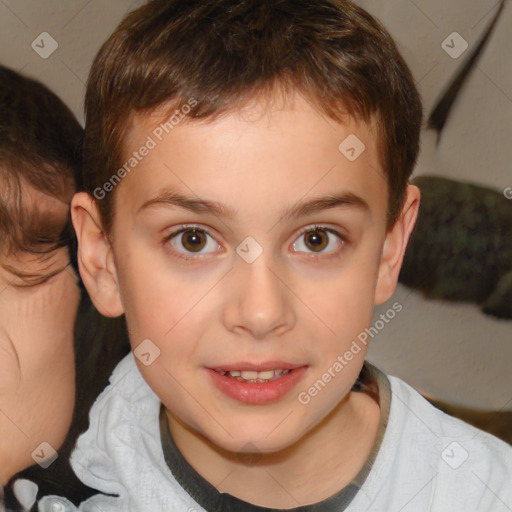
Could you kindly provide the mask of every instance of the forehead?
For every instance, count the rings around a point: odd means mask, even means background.
[[[338,123],[322,114],[307,100],[298,94],[284,102],[256,101],[237,111],[227,113],[212,121],[191,119],[179,111],[163,116],[164,111],[134,117],[124,144],[127,173],[119,190],[117,205],[123,205],[134,211],[151,198],[170,188],[184,195],[210,199],[234,206],[233,210],[258,210],[264,200],[266,209],[297,201],[303,196],[342,191],[363,197],[369,203],[377,203],[374,207],[386,209],[387,187],[379,156],[376,123],[365,123],[348,116],[343,123]]]
[[[8,193],[0,196],[0,227],[12,225],[13,237],[15,232],[29,240],[33,237],[35,245],[38,240],[56,240],[60,235],[68,219],[69,205],[74,191],[71,187],[68,191],[62,192],[63,198],[55,197],[36,189],[23,177],[19,177],[17,182],[20,186],[13,186],[4,182],[0,183],[8,188]],[[2,233],[3,237],[0,246],[5,248],[5,242],[8,237],[7,233]],[[61,184],[55,183],[55,188]]]
[[[22,179],[20,192],[21,197],[2,198],[6,201],[11,201],[11,206],[1,201],[0,216],[0,226],[8,225],[1,216],[7,212],[11,212],[13,229],[6,228],[8,232],[1,233],[2,237],[0,243],[0,287],[7,282],[18,284],[36,283],[41,279],[63,268],[68,262],[67,247],[60,247],[50,251],[48,247],[58,241],[68,220],[69,203],[41,192],[28,185]],[[36,252],[33,253],[19,249],[18,244]],[[17,211],[12,206],[21,202],[21,211]],[[29,281],[22,281],[21,276],[25,276]],[[17,218],[17,214],[22,216]]]

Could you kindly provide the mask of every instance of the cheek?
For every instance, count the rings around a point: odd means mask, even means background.
[[[52,366],[52,372],[46,372],[35,378],[33,382],[23,383],[26,390],[23,398],[27,398],[30,392],[33,396],[34,405],[30,412],[30,419],[35,420],[30,428],[34,433],[33,437],[49,441],[57,449],[63,441],[71,422],[75,398],[75,376],[73,351],[71,350],[67,353],[61,352],[59,355],[60,361]]]
[[[23,386],[27,383],[36,389],[44,387],[46,380],[51,380],[54,375],[74,374],[73,338],[74,324],[80,298],[80,292],[72,276],[65,272],[49,283],[33,290],[28,290],[22,295],[11,296],[8,300],[8,304],[1,304],[2,308],[0,318],[0,373],[1,377],[0,388],[17,385]]]
[[[303,318],[309,323],[314,322],[320,326],[320,330],[328,339],[332,339],[332,347],[339,349],[370,324],[374,305],[373,300],[377,276],[377,265],[375,260],[365,265],[359,264],[349,265],[320,281],[309,279],[300,288],[298,294],[310,311],[304,310]]]
[[[18,357],[13,343],[11,338],[7,332],[2,326],[2,323],[0,319],[0,375],[2,376],[0,380],[0,400],[4,394],[5,395],[10,394],[16,387],[21,379],[20,367]]]
[[[128,271],[129,277],[121,280],[121,293],[131,342],[134,347],[144,339],[148,338],[165,342],[182,322],[188,322],[188,312],[193,309],[199,298],[197,293],[187,293],[185,288],[180,284],[179,280],[151,271],[140,274],[135,268]],[[123,290],[130,290],[125,294]]]
[[[0,456],[11,457],[15,464],[13,472],[33,463],[30,454],[34,448],[42,442],[47,442],[57,451],[64,440],[71,422],[75,397],[75,375],[72,336],[62,342],[55,343],[52,333],[43,334],[41,330],[26,330],[11,340],[0,334],[0,358],[2,362],[0,370],[0,408],[5,414],[0,420],[0,430],[3,440],[0,444]],[[4,372],[4,363],[8,364],[8,371]],[[16,350],[11,342],[16,345]]]
[[[115,258],[120,292],[132,345],[136,345],[146,338],[153,338],[165,341],[172,336],[176,329],[186,325],[197,325],[191,321],[203,303],[209,303],[211,297],[206,297],[223,275],[206,268],[188,268],[177,263],[164,253],[164,249],[154,248],[150,249],[144,242],[135,241],[130,252],[120,250]]]

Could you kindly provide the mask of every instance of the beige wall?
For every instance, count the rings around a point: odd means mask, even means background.
[[[372,341],[368,358],[387,372],[401,377],[416,387],[462,403],[512,409],[512,321],[496,321],[482,315],[475,306],[424,301],[418,294],[401,287],[390,302],[399,301],[404,308]],[[141,3],[127,0],[0,0],[0,62],[41,80],[61,96],[81,120],[84,85],[92,58],[100,45],[127,11]],[[435,148],[431,136],[426,134],[417,173],[431,172],[488,184],[501,190],[512,185],[512,74],[510,55],[512,48],[512,6],[508,2],[502,20],[467,88],[463,91],[439,148]],[[441,47],[442,40],[456,30],[472,47],[491,17],[497,0],[359,0],[360,4],[381,19],[395,37],[418,82],[427,113],[464,56],[454,60]],[[40,52],[51,50],[51,41],[46,35],[42,44],[39,35],[46,31],[58,44],[58,49],[44,60],[30,46],[35,39]],[[377,309],[376,318],[389,307],[385,305]]]
[[[424,390],[468,405],[512,409],[512,321],[498,321],[482,314],[476,306],[425,301],[416,293],[399,286],[393,299],[401,302],[405,309],[378,335],[371,347],[368,358],[388,371]],[[461,94],[444,130],[441,144],[436,149],[432,133],[424,133],[422,153],[415,174],[432,173],[485,184],[502,191],[512,185],[512,70],[510,55],[512,48],[512,6],[509,1],[505,6],[501,19],[478,65]],[[468,54],[496,11],[497,0],[359,0],[360,4],[381,19],[397,40],[418,82],[427,115],[464,57],[452,59],[440,45],[452,32],[457,32],[469,43]],[[378,312],[387,310],[385,305]]]

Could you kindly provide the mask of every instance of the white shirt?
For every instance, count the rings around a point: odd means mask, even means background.
[[[390,376],[391,400],[388,421],[382,442],[371,470],[363,485],[346,510],[350,512],[370,511],[377,512],[469,512],[474,511],[510,512],[512,508],[512,447],[502,441],[436,409],[417,392],[398,378]],[[95,495],[76,508],[64,498],[46,497],[39,502],[39,511],[122,512],[179,512],[204,511],[175,480],[164,459],[160,438],[159,421],[160,401],[143,379],[135,364],[133,357],[130,353],[116,368],[111,377],[110,384],[98,398],[90,413],[90,428],[79,439],[70,463],[78,477],[87,485],[101,492],[118,496]]]

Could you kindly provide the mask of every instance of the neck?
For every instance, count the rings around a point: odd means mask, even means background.
[[[362,393],[350,392],[321,422],[291,446],[276,452],[243,456],[221,450],[197,432],[189,428],[167,412],[169,428],[178,449],[191,466],[220,492],[230,494],[244,501],[260,506],[272,508],[290,508],[322,501],[348,485],[358,474],[370,454],[377,435],[380,416],[379,406],[373,399]]]

